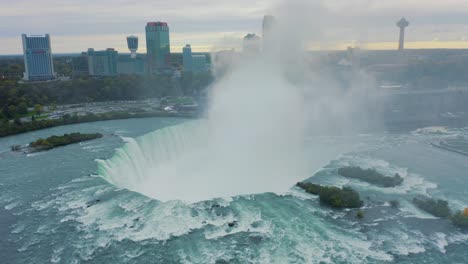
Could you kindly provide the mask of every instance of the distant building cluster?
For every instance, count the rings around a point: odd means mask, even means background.
[[[111,48],[103,50],[97,50],[90,48],[85,52],[78,56],[72,58],[71,65],[73,73],[72,77],[85,76],[93,76],[97,77],[106,76],[113,76],[121,74],[156,75],[162,74],[171,76],[176,79],[181,76],[180,70],[171,62],[170,37],[169,25],[165,22],[148,22],[145,27],[146,45],[147,55],[138,55],[139,39],[135,36],[128,36],[126,39],[130,55],[120,55],[115,49]],[[50,38],[48,34],[41,36],[29,36],[22,34],[25,67],[24,78],[25,81],[48,81],[56,79],[56,74],[54,69]],[[207,63],[207,56],[202,54],[193,54],[189,44],[188,49],[184,47],[182,62],[182,70],[192,73],[201,73],[209,70]],[[186,54],[190,54],[188,58]]]
[[[182,49],[182,62],[172,62],[170,43],[170,30],[167,22],[148,22],[145,27],[146,45],[146,55],[138,55],[139,39],[135,36],[128,36],[126,40],[130,55],[119,55],[115,49],[96,50],[90,48],[79,56],[73,57],[72,62],[73,77],[80,76],[114,76],[120,74],[141,74],[155,75],[164,74],[177,78],[182,74],[196,74],[206,72],[210,70],[207,56],[203,54],[192,54],[192,48],[189,43]],[[47,81],[56,79],[54,68],[50,38],[49,34],[28,36],[23,33],[22,38],[25,68],[24,81]],[[262,38],[253,33],[247,34],[243,39],[243,53],[247,55],[274,51],[278,45],[274,35],[278,22],[274,16],[268,15],[263,17]],[[404,17],[395,24],[400,28],[400,34],[398,50],[404,50],[405,28],[409,26],[409,22]],[[344,66],[358,64],[354,55],[354,50],[349,49],[347,58],[339,63]],[[181,70],[177,67],[181,64]]]

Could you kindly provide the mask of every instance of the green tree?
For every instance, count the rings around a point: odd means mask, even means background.
[[[357,218],[362,219],[364,216],[364,212],[360,210],[358,212],[357,210],[356,216]]]
[[[17,110],[18,114],[23,115],[29,114],[28,113],[28,108],[26,103],[24,102],[22,102],[18,105]]]
[[[8,112],[7,116],[8,118],[12,118],[16,116],[17,114],[17,109],[15,105],[9,105],[8,107],[7,114]]]
[[[22,124],[21,120],[17,117],[14,119],[14,124],[17,126],[21,126]]]
[[[40,104],[36,104],[34,107],[36,115],[40,115],[42,112],[42,106]]]

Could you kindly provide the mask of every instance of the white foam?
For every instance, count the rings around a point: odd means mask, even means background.
[[[12,229],[11,233],[14,234],[18,234],[24,231],[25,227],[25,225],[20,224],[16,224],[14,228]]]
[[[47,152],[43,151],[42,151],[40,152],[29,153],[25,156],[28,157],[33,157],[41,155],[43,155]]]
[[[375,169],[385,175],[391,177],[398,173],[404,180],[402,184],[398,186],[390,188],[385,188],[370,184],[357,180],[350,180],[354,186],[359,186],[366,189],[377,190],[380,192],[391,194],[411,194],[428,195],[428,190],[438,188],[437,184],[426,180],[421,176],[414,173],[409,173],[407,168],[400,167],[393,165],[386,161],[365,156],[351,155],[342,155],[340,160],[336,161],[339,166],[358,166],[367,169]]]
[[[455,233],[457,234],[453,234],[448,237],[447,240],[449,244],[459,244],[463,243],[468,242],[468,233]]]
[[[7,210],[11,210],[21,205],[21,202],[20,201],[16,201],[14,202],[9,204],[4,207]]]
[[[317,200],[318,198],[318,196],[316,195],[312,195],[306,192],[302,189],[295,186],[291,188],[290,191],[283,193],[284,194],[279,193],[276,195],[283,196],[290,195],[298,199],[303,200]]]
[[[424,134],[422,135],[431,134],[449,134],[450,132],[448,128],[443,126],[434,126],[430,127],[427,127],[419,128],[414,131],[410,132],[415,135]]]
[[[218,239],[218,238],[242,232],[259,233],[266,234],[270,232],[270,227],[271,223],[262,220],[261,213],[260,211],[255,211],[243,210],[237,219],[234,215],[229,215],[229,216],[209,223],[210,225],[214,225],[216,227],[206,230],[204,233],[206,239]],[[232,222],[234,225],[232,228],[227,225]],[[256,224],[255,226],[252,224]]]
[[[392,230],[391,237],[386,237],[385,240],[390,243],[392,248],[391,251],[397,254],[406,256],[410,254],[416,254],[425,252],[426,250],[422,243],[424,243],[422,234],[416,231],[412,231],[399,229],[397,230]]]
[[[445,247],[448,246],[447,237],[447,235],[443,233],[438,232],[433,235],[431,240],[437,247],[440,251],[442,253],[446,253],[446,251]]]
[[[59,263],[61,261],[61,257],[60,256],[64,248],[65,247],[57,247],[59,248],[54,248],[53,251],[53,255],[52,253],[51,260],[49,260],[53,263]]]

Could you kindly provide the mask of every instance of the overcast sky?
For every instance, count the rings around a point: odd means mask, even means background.
[[[393,48],[398,38],[398,30],[394,23],[404,15],[411,23],[407,31],[408,47],[468,47],[468,0],[322,0],[323,4],[311,5],[307,4],[298,9],[289,9],[289,5],[296,0],[285,1],[245,0],[65,0],[0,0],[0,54],[18,54],[22,52],[20,35],[24,33],[29,34],[51,34],[53,52],[60,53],[85,51],[88,47],[99,49],[112,47],[126,53],[125,35],[135,34],[140,37],[140,52],[144,52],[144,28],[147,21],[165,21],[169,23],[171,34],[171,47],[173,52],[179,52],[183,45],[190,42],[196,51],[209,51],[214,49],[239,48],[242,36],[251,31],[260,35],[263,14],[286,13],[291,16],[307,16],[307,21],[302,26],[290,30],[305,30],[317,27],[323,31],[315,33],[321,37],[315,40],[320,47],[343,47],[353,45],[374,48]]]

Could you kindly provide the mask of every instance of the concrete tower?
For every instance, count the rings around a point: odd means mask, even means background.
[[[399,46],[398,50],[404,50],[405,32],[405,28],[409,26],[409,22],[404,18],[401,18],[396,24],[400,29]]]
[[[128,48],[131,52],[131,58],[136,58],[136,52],[138,48],[138,37],[134,36],[128,36],[127,38],[127,42]]]

